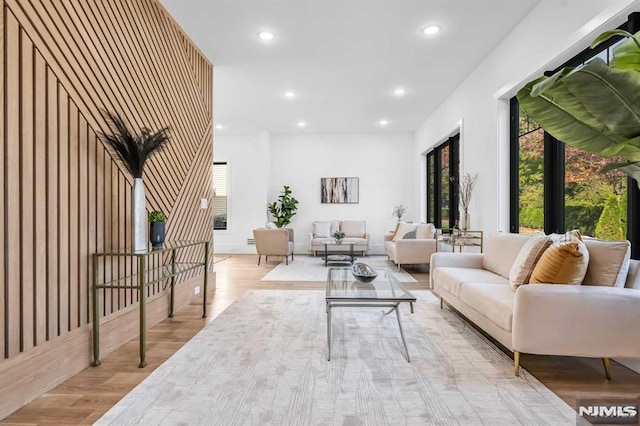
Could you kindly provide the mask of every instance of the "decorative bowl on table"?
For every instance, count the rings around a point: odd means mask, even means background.
[[[368,265],[360,262],[357,262],[352,265],[351,271],[354,276],[358,281],[367,283],[373,281],[377,276],[377,272]]]

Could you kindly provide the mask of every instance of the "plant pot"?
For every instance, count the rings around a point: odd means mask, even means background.
[[[164,244],[165,238],[165,222],[150,222],[149,235],[151,244],[155,248],[160,247]]]
[[[146,251],[147,247],[147,227],[146,229],[147,219],[146,202],[144,186],[142,178],[135,178],[132,194],[132,235],[133,239],[132,244],[132,249],[136,252]]]
[[[342,244],[343,240],[341,239],[335,239],[335,243],[338,244]]]

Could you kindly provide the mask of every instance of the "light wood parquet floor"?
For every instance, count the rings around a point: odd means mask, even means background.
[[[177,312],[174,318],[167,319],[154,327],[148,333],[147,368],[141,369],[137,368],[138,340],[133,340],[104,358],[100,367],[90,367],[51,390],[0,422],[4,425],[92,424],[181,347],[204,326],[213,319],[249,289],[324,289],[324,283],[298,282],[260,282],[260,278],[279,263],[274,259],[257,266],[257,255],[233,255],[227,259],[215,264],[217,290],[208,299],[208,318],[201,319],[201,306],[191,305]],[[521,359],[521,365],[574,408],[577,398],[611,396],[636,398],[640,393],[640,375],[612,361],[613,380],[609,381],[605,379],[601,361],[596,359],[525,355]],[[419,283],[407,284],[408,289],[428,289],[428,272],[423,269],[407,269]]]

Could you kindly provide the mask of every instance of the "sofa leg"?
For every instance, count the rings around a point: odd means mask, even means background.
[[[520,354],[518,351],[514,351],[514,375],[517,377],[519,377],[519,370],[520,358]]]
[[[604,367],[607,380],[611,380],[611,375],[609,358],[602,358],[603,364]]]
[[[285,264],[288,265],[288,255],[286,255],[285,258]]]
[[[258,265],[260,265],[261,258],[261,254],[260,256],[259,254]]]
[[[443,307],[443,299],[444,298],[440,297],[440,308],[442,311]]]

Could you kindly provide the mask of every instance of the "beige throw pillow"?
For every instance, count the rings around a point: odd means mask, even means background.
[[[515,291],[520,285],[527,284],[537,263],[547,248],[551,245],[552,241],[545,235],[530,238],[521,249],[512,266],[509,275],[509,281],[511,288]]]
[[[488,247],[483,257],[483,268],[499,275],[509,280],[511,268],[522,247],[531,237],[513,233],[498,233],[489,240]]]
[[[414,224],[409,223],[400,221],[402,222],[399,222],[392,240],[394,242],[402,239],[407,233],[415,231],[417,226]]]
[[[590,256],[589,265],[583,283],[585,285],[624,287],[626,282],[630,261],[630,241],[606,241],[589,238],[584,238],[583,240],[589,252]]]
[[[581,284],[585,276],[589,262],[589,253],[578,231],[570,231],[554,240],[553,244],[542,254],[531,275],[530,283],[569,284],[577,285]]]

